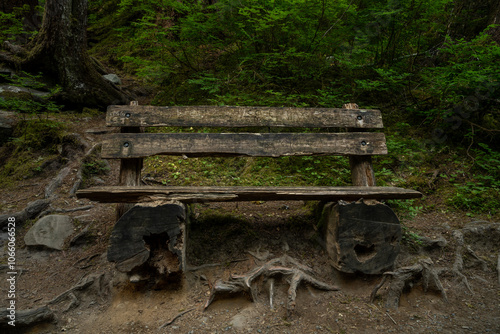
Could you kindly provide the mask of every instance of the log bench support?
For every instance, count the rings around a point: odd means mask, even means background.
[[[116,223],[111,234],[107,257],[110,262],[115,262],[117,270],[130,274],[131,280],[139,281],[151,278],[156,279],[160,278],[162,280],[154,283],[160,284],[164,281],[175,280],[185,269],[186,238],[185,234],[188,217],[186,206],[179,202],[165,202],[158,201],[147,203],[140,203],[135,205],[124,214]]]
[[[382,117],[379,110],[359,109],[353,103],[340,108],[295,108],[204,106],[172,107],[140,106],[135,103],[129,106],[108,106],[106,125],[120,128],[120,133],[109,134],[103,141],[102,158],[121,159],[121,166],[118,186],[97,187],[78,191],[76,197],[111,203],[121,203],[117,210],[118,221],[111,235],[108,259],[117,263],[118,270],[132,273],[142,271],[145,267],[154,268],[159,274],[181,272],[185,266],[186,223],[188,217],[184,204],[200,202],[275,200],[317,200],[329,203],[324,209],[325,243],[332,265],[340,271],[379,274],[391,267],[398,252],[401,233],[399,222],[391,209],[376,200],[420,198],[422,194],[418,191],[392,187],[376,187],[371,155],[387,154],[385,135],[380,132],[368,132],[367,129],[383,129]],[[140,184],[143,158],[154,155],[175,155],[189,157],[213,156],[280,157],[287,156],[348,155],[351,171],[352,187],[147,187]],[[321,134],[314,131],[251,133],[244,132],[228,133],[144,133],[144,127],[277,128],[302,128],[329,129]],[[343,129],[338,133],[331,133],[332,128]]]
[[[325,248],[328,254],[330,263],[335,269],[345,273],[380,274],[392,268],[400,249],[401,231],[401,226],[397,217],[389,207],[377,201],[362,201],[349,203],[342,201],[326,204],[323,209],[322,222],[325,240]]]

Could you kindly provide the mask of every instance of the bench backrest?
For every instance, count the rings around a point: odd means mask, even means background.
[[[357,156],[387,154],[384,133],[352,132],[383,128],[381,113],[377,110],[321,108],[288,108],[195,106],[183,107],[127,106],[109,106],[107,116],[107,126],[123,127],[122,133],[113,134],[104,139],[102,154],[103,158],[117,158],[121,159],[138,158],[161,154],[170,155],[205,156],[267,156],[274,157],[296,155],[353,155]],[[321,128],[325,129],[336,128],[349,129],[350,132],[332,133],[328,132],[316,133],[191,133],[137,133],[139,127],[167,127],[212,127],[223,128],[260,127],[299,128]]]

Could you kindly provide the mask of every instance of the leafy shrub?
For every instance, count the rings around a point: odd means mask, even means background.
[[[474,213],[487,212],[495,214],[500,206],[500,152],[494,151],[485,144],[479,143],[480,148],[473,150],[475,154],[474,166],[472,170],[474,172],[469,181],[461,184],[455,184],[456,191],[449,201],[451,205],[457,208],[467,210]]]

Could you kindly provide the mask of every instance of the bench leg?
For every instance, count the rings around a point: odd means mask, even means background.
[[[323,208],[322,225],[324,230],[325,246],[332,266],[341,272],[350,273],[380,274],[392,268],[400,249],[400,242],[402,234],[398,218],[389,207],[379,202],[363,200],[349,204],[342,201],[338,203],[329,203]]]
[[[185,205],[181,203],[152,202],[148,203],[137,204],[123,215],[114,226],[110,239],[108,250],[108,260],[115,263],[118,270],[129,274],[131,281],[136,282],[148,279],[155,280],[157,284],[169,281],[180,281],[185,267],[185,249],[186,243],[185,235],[186,225],[188,218]]]

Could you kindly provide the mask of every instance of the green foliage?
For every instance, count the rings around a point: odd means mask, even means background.
[[[456,183],[451,180],[455,185],[456,189],[455,193],[449,200],[450,204],[459,209],[463,209],[473,213],[479,213],[483,212],[495,214],[500,206],[500,153],[492,150],[485,144],[479,144],[480,148],[474,150],[475,156],[474,165],[472,169],[473,175],[462,183]]]
[[[83,178],[89,178],[93,176],[104,175],[108,173],[110,171],[109,166],[105,161],[101,160],[97,160],[95,161],[90,161],[83,163],[82,174]]]
[[[24,29],[23,18],[26,13],[30,12],[30,7],[27,3],[21,7],[17,7],[10,13],[5,13],[0,10],[0,45],[2,45],[4,41],[13,40],[17,37],[22,36],[29,38],[33,37],[37,32],[35,31],[27,31]]]
[[[62,139],[64,135],[65,126],[60,122],[48,119],[42,119],[36,118],[22,121],[16,128],[12,142],[16,147],[17,152],[21,150],[32,151],[37,151],[44,150],[50,153],[57,153],[58,147],[62,142]]]
[[[402,225],[402,236],[401,240],[402,244],[406,245],[409,249],[415,252],[418,252],[418,250],[423,244],[421,237],[418,233],[414,232],[409,228],[405,225]]]
[[[433,108],[420,111],[426,115],[428,121],[438,120],[443,121],[453,130],[462,129],[456,133],[462,135],[471,127],[464,127],[460,125],[467,120],[480,125],[475,129],[481,131],[482,126],[492,129],[496,129],[500,123],[498,116],[498,104],[495,100],[500,90],[500,46],[492,40],[490,35],[483,33],[470,41],[462,39],[454,40],[447,38],[444,46],[441,50],[443,59],[438,66],[426,68],[422,73],[427,94],[433,98]]]
[[[0,97],[0,109],[2,109],[24,113],[29,113],[36,114],[48,112],[57,112],[63,107],[54,102],[53,97],[61,91],[60,87],[49,88],[43,81],[43,76],[41,73],[34,75],[23,71],[21,75],[14,74],[12,77],[5,75],[0,75],[4,80],[9,82],[9,85],[19,87],[21,89],[19,93],[3,93]],[[39,90],[46,90],[47,92],[42,95],[36,94],[30,89]]]
[[[14,137],[11,142],[7,143],[0,151],[2,163],[0,165],[0,186],[9,186],[15,181],[26,179],[38,174],[42,171],[42,167],[45,163],[56,160],[59,153],[59,149],[62,142],[65,131],[65,126],[61,123],[53,120],[36,118],[22,121],[18,124],[13,135]]]
[[[415,200],[388,200],[387,203],[395,212],[401,220],[412,220],[423,210],[423,206],[415,204]]]

